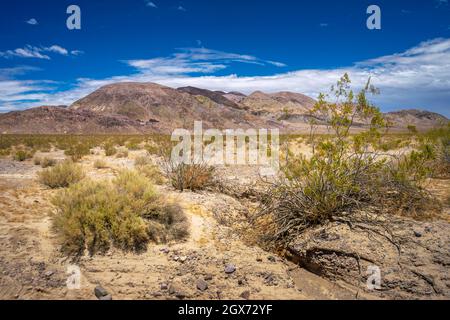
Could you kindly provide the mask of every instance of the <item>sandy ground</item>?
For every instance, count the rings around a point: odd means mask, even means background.
[[[244,299],[341,299],[374,298],[342,287],[337,283],[326,280],[306,271],[280,257],[244,242],[235,230],[219,222],[239,215],[245,209],[239,201],[226,195],[206,192],[198,193],[179,193],[166,186],[160,190],[182,204],[191,222],[189,239],[185,242],[162,245],[149,245],[147,252],[141,254],[127,253],[113,249],[105,255],[85,256],[76,262],[60,253],[57,239],[51,227],[53,209],[49,200],[55,193],[36,182],[36,174],[41,168],[29,161],[21,163],[4,158],[0,162],[0,299],[95,299],[94,287],[100,285],[107,289],[115,299]],[[91,178],[111,178],[119,168],[133,167],[133,159],[139,152],[132,152],[129,159],[107,158],[111,168],[98,170],[93,167],[94,160],[99,157],[94,155],[85,158],[82,163]],[[79,268],[81,275],[80,289],[68,289],[67,282],[74,268]],[[237,269],[234,273],[227,274],[224,267],[231,264]],[[63,153],[51,153],[51,157],[63,159]],[[207,288],[198,289],[206,284]]]

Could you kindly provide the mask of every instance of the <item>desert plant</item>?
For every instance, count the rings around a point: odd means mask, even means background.
[[[326,123],[329,135],[317,136],[315,132],[316,122],[312,121],[310,139],[312,154],[311,158],[299,157],[292,157],[283,168],[279,180],[271,183],[259,214],[255,215],[255,221],[269,222],[274,226],[270,231],[270,238],[283,243],[297,236],[309,227],[350,216],[356,210],[369,206],[382,207],[390,195],[402,193],[402,199],[412,195],[417,199],[406,206],[402,203],[388,202],[398,206],[397,211],[394,207],[389,208],[390,212],[403,211],[414,211],[414,218],[427,197],[419,185],[427,175],[426,164],[433,156],[433,151],[429,146],[425,146],[419,151],[413,152],[400,159],[394,156],[383,155],[375,151],[386,128],[386,124],[379,109],[369,103],[366,97],[368,92],[377,93],[376,89],[370,85],[370,79],[364,89],[355,95],[350,88],[350,78],[345,74],[331,90],[336,102],[329,102],[330,98],[322,94],[311,112],[311,119],[323,119]],[[356,118],[367,123],[368,129],[352,136],[350,132]]]
[[[69,160],[64,161],[51,168],[46,169],[38,173],[38,177],[40,182],[45,185],[53,189],[60,188],[64,188],[78,182],[84,178],[84,173],[81,167]]]
[[[65,155],[70,156],[72,160],[72,161],[76,162],[80,160],[85,156],[90,154],[90,146],[87,144],[78,143],[78,144],[71,145],[68,149],[65,150]]]
[[[134,171],[122,171],[112,182],[107,180],[96,182],[85,180],[62,191],[56,196],[53,202],[58,209],[54,222],[55,229],[61,238],[64,250],[71,253],[82,254],[86,249],[92,254],[106,251],[112,246],[127,250],[143,250],[150,240],[159,242],[182,239],[187,236],[188,232],[187,218],[179,206],[171,203],[158,194],[149,180],[141,175]]]
[[[128,158],[129,154],[129,152],[127,148],[122,147],[118,149],[116,155],[117,158]]]
[[[13,159],[16,161],[22,162],[32,158],[33,156],[33,152],[26,150],[19,149],[21,150],[16,150],[13,155]]]
[[[117,149],[115,147],[112,143],[106,143],[104,146],[105,154],[107,157],[115,155],[117,153]]]
[[[108,168],[108,165],[106,161],[102,159],[96,159],[93,164],[94,168],[99,169],[103,169]]]
[[[176,164],[170,161],[166,161],[164,168],[165,174],[167,178],[170,182],[174,188],[180,191],[189,190],[194,191],[203,190],[214,185],[214,174],[215,168],[205,164],[183,164],[185,163]]]

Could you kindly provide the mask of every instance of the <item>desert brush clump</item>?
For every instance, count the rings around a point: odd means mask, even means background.
[[[41,157],[35,156],[33,159],[34,164],[43,167],[41,168],[46,168],[55,166],[56,164],[56,160],[48,157]]]
[[[99,159],[101,158],[97,159],[96,159],[93,164],[94,168],[99,169],[104,169],[109,167],[107,162],[103,159]]]
[[[390,155],[378,152],[381,139],[387,131],[387,125],[379,109],[367,101],[367,93],[378,93],[368,80],[365,88],[356,94],[350,88],[351,81],[346,73],[332,88],[330,96],[321,94],[311,113],[311,119],[325,119],[329,135],[316,135],[317,122],[312,120],[309,140],[312,151],[311,157],[291,156],[287,162],[282,165],[280,177],[274,182],[270,182],[260,210],[253,219],[256,225],[261,224],[267,225],[265,237],[279,244],[287,243],[310,227],[338,220],[351,221],[352,213],[358,210],[374,210],[378,212],[400,213],[415,218],[421,218],[428,214],[428,210],[433,206],[430,197],[421,185],[430,174],[426,164],[434,158],[433,147],[424,143],[420,149],[402,156]],[[354,134],[350,132],[356,120],[366,123],[367,130]]]
[[[60,188],[65,188],[73,184],[78,182],[83,179],[85,175],[81,166],[74,163],[70,160],[67,160],[58,164],[53,167],[46,169],[38,173],[38,177],[40,182],[45,185],[53,189]]]
[[[206,164],[186,164],[182,163],[176,164],[171,162],[167,162],[164,168],[166,177],[174,188],[182,192],[186,190],[195,191],[203,190],[214,185],[215,181],[214,176],[215,168]]]
[[[34,152],[35,151],[24,149],[17,149],[19,150],[15,150],[13,154],[13,159],[16,161],[22,162],[33,158]]]
[[[149,241],[164,242],[183,239],[188,235],[188,224],[187,217],[179,206],[170,202],[160,195],[149,180],[135,171],[121,171],[114,180],[94,181],[87,179],[64,190],[57,194],[53,201],[57,209],[54,219],[54,228],[61,238],[63,251],[74,254],[82,254],[86,249],[90,254],[103,253],[113,246],[125,250],[139,251],[145,249]]]

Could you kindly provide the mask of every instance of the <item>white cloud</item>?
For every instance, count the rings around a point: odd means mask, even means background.
[[[184,7],[180,5],[180,6],[177,7],[177,10],[182,11],[187,11]]]
[[[152,1],[148,1],[148,0],[146,2],[146,6],[154,8],[158,8],[156,4]]]
[[[346,71],[350,76],[355,89],[363,87],[369,77],[373,77],[371,82],[381,90],[381,95],[374,98],[374,102],[387,110],[406,108],[424,108],[434,110],[450,116],[450,39],[439,38],[421,43],[409,50],[356,63],[350,66],[333,69],[309,69],[264,76],[240,76],[231,74],[224,76],[213,75],[215,71],[226,69],[231,62],[259,63],[266,64],[271,63],[252,56],[229,53],[207,49],[184,49],[168,57],[125,61],[136,70],[135,74],[123,76],[116,76],[104,79],[79,79],[73,89],[56,93],[47,92],[43,98],[29,103],[23,103],[21,107],[27,107],[45,104],[69,104],[106,84],[129,81],[142,82],[155,82],[172,87],[193,86],[214,90],[237,91],[248,93],[258,90],[269,92],[284,91],[291,91],[303,93],[315,98],[321,92],[327,91]],[[10,86],[10,90],[15,90],[15,96],[25,97],[29,95],[35,97],[43,92],[36,89],[32,93]],[[28,89],[40,85],[37,83],[18,83]],[[14,102],[17,109],[21,103],[17,101],[11,101],[10,104]],[[0,92],[0,106],[5,103]]]
[[[177,75],[193,73],[197,73],[210,74],[226,68],[230,63],[242,63],[264,65],[273,65],[279,67],[287,66],[280,62],[265,60],[260,59],[254,56],[231,53],[203,48],[185,48],[177,50],[180,51],[168,57],[153,58],[149,59],[133,60],[123,61],[143,73],[155,75]]]
[[[328,27],[329,24],[327,23],[320,23],[320,27]]]
[[[30,25],[38,25],[38,21],[34,18],[32,18],[26,21],[26,23]]]
[[[0,51],[0,57],[7,58],[16,58],[14,57],[23,58],[30,58],[50,60],[49,53],[53,53],[62,55],[66,56],[69,55],[69,51],[66,49],[58,45],[54,45],[47,47],[39,47],[27,45],[23,48],[19,48],[12,50]],[[81,51],[75,50],[70,53],[76,55],[82,52]]]

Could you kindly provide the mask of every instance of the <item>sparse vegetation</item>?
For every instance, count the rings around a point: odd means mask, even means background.
[[[188,190],[195,191],[203,190],[209,187],[212,187],[214,183],[214,174],[215,170],[214,167],[209,166],[205,164],[183,164],[185,163],[177,164],[167,162],[166,165],[165,172],[166,176],[174,188],[180,191]]]
[[[80,165],[75,164],[71,161],[67,160],[51,168],[46,169],[42,171],[38,174],[39,180],[41,183],[53,189],[60,188],[64,188],[78,182],[84,178],[84,173]]]
[[[116,158],[128,158],[129,154],[129,152],[127,148],[123,147],[122,147],[118,149],[116,154]]]
[[[186,217],[181,208],[169,202],[157,193],[149,180],[141,175],[134,171],[123,171],[112,182],[106,181],[94,182],[90,180],[85,180],[62,191],[57,195],[53,202],[58,207],[58,213],[55,218],[54,227],[61,237],[64,251],[76,254],[82,254],[86,249],[92,254],[98,252],[104,252],[113,246],[126,250],[144,250],[148,241],[163,242],[182,239],[188,235],[188,226]]]

